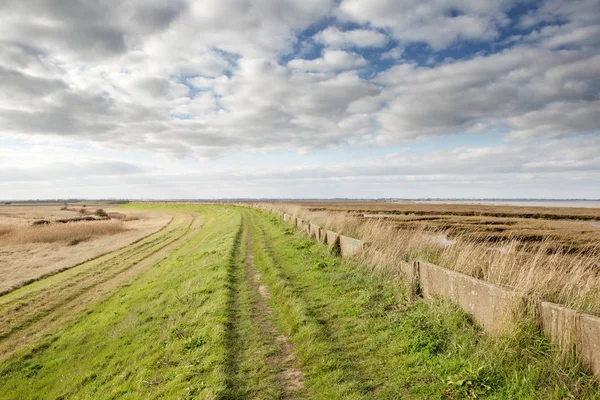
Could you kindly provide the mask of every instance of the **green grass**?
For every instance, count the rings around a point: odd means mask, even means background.
[[[516,334],[495,339],[479,330],[457,307],[440,300],[411,303],[407,301],[401,282],[368,273],[363,267],[330,255],[324,246],[311,241],[276,218],[253,212],[264,237],[263,244],[270,258],[263,265],[264,274],[273,290],[272,305],[281,327],[287,331],[296,344],[306,372],[307,382],[323,398],[461,398],[471,397],[504,398],[600,398],[597,387],[581,369],[572,363],[562,362],[556,350],[529,325],[525,324]]]
[[[107,299],[60,332],[29,349],[24,349],[1,366],[0,373],[0,398],[23,399],[76,398],[193,398],[200,395],[204,398],[216,398],[226,391],[227,375],[224,367],[227,356],[226,334],[228,321],[228,304],[230,293],[228,274],[230,253],[240,221],[239,213],[232,209],[206,206],[199,208],[205,218],[204,227],[182,247],[144,273],[130,285]]]
[[[225,367],[228,374],[228,388],[223,397],[231,399],[252,398],[277,398],[278,389],[273,368],[267,363],[267,359],[276,351],[274,343],[268,342],[255,322],[255,304],[257,296],[254,292],[246,275],[245,261],[247,252],[251,250],[248,246],[249,233],[245,219],[240,227],[230,258],[229,281],[231,292],[228,306],[229,320],[228,330],[226,338],[228,355]]]
[[[105,255],[100,256],[92,260],[50,275],[46,278],[34,281],[29,284],[0,297],[0,340],[7,338],[13,333],[26,328],[30,325],[40,321],[45,317],[52,313],[56,314],[60,308],[99,285],[112,279],[186,234],[193,220],[182,215],[177,215],[165,228],[126,247]]]
[[[340,259],[287,224],[265,213],[240,207],[201,205],[127,205],[123,207],[164,208],[201,213],[205,225],[162,261],[141,272],[134,280],[109,295],[33,346],[25,346],[0,364],[0,399],[124,399],[154,398],[177,399],[296,399],[497,398],[600,398],[597,385],[576,364],[561,361],[556,350],[527,323],[516,334],[495,339],[482,332],[456,307],[441,300],[408,302],[401,281],[371,273],[355,262]],[[302,387],[291,389],[282,374],[293,365],[302,371]],[[269,295],[260,294],[257,285],[264,285]],[[284,347],[292,350],[291,356],[284,359]]]

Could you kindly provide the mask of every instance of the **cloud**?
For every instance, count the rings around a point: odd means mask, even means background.
[[[131,0],[121,1],[107,1],[99,3],[79,2],[75,3],[63,0],[34,0],[26,2],[4,2],[0,19],[0,32],[6,41],[34,43],[41,49],[56,56],[85,60],[96,60],[111,56],[122,54],[142,35],[153,34],[164,30],[186,10],[186,3],[179,1],[166,3],[156,0],[140,2]]]
[[[566,140],[550,140],[544,143],[509,144],[498,147],[461,147],[449,150],[430,151],[425,154],[415,150],[389,152],[383,155],[343,161],[310,158],[299,164],[293,156],[284,162],[274,161],[248,165],[242,156],[215,165],[205,161],[193,162],[176,160],[157,166],[159,160],[143,163],[134,163],[98,157],[88,161],[72,150],[56,147],[49,151],[44,151],[45,145],[34,148],[36,165],[25,166],[26,154],[0,153],[3,161],[8,154],[11,165],[22,163],[21,167],[8,167],[0,165],[0,192],[8,193],[24,193],[34,180],[41,197],[75,197],[84,193],[91,197],[107,197],[106,188],[111,188],[112,197],[185,198],[258,197],[262,196],[287,197],[339,196],[344,197],[463,197],[468,196],[491,197],[600,197],[600,189],[594,184],[600,177],[600,137],[579,137]],[[72,162],[57,161],[70,155],[74,156]],[[562,183],[557,189],[557,180]]]
[[[379,28],[388,30],[400,42],[425,42],[437,50],[456,43],[458,40],[485,41],[498,37],[498,29],[508,23],[507,12],[515,2],[510,0],[489,2],[485,1],[441,0],[424,3],[418,0],[343,0],[340,5],[338,14],[340,18],[361,23],[367,23]]]
[[[6,183],[39,181],[41,180],[58,182],[66,180],[100,177],[110,177],[132,175],[141,173],[142,169],[131,163],[119,161],[103,161],[97,160],[78,164],[66,162],[56,162],[49,166],[33,168],[15,167],[0,167],[0,177],[2,181]]]
[[[304,71],[327,72],[341,71],[365,67],[368,65],[368,61],[361,56],[357,54],[339,50],[325,50],[322,57],[312,60],[297,59],[291,60],[288,64],[291,68]]]
[[[284,180],[319,179],[326,180],[346,178],[356,179],[362,177],[405,176],[453,176],[453,179],[464,179],[485,180],[487,176],[498,174],[536,174],[541,173],[600,174],[600,138],[596,137],[572,139],[568,141],[558,140],[550,141],[542,145],[536,144],[524,144],[516,146],[486,147],[462,147],[447,151],[435,151],[428,153],[426,158],[422,154],[400,153],[391,153],[384,157],[313,166],[296,166],[247,170],[240,173],[227,172],[231,179],[271,179]],[[218,179],[229,179],[221,176]]]
[[[98,2],[71,2],[63,0],[0,2],[0,139],[62,141],[79,146],[92,144],[107,151],[152,153],[183,159],[189,156],[214,160],[229,154],[282,152],[303,153],[339,147],[370,153],[371,146],[410,145],[413,141],[428,142],[436,149],[436,136],[468,132],[477,137],[501,133],[507,145],[497,152],[493,149],[429,154],[427,160],[440,159],[426,174],[438,169],[466,179],[468,170],[487,168],[484,160],[498,159],[494,174],[522,174],[553,173],[579,165],[575,153],[556,160],[543,148],[527,147],[528,151],[542,153],[529,170],[520,160],[520,148],[597,134],[600,84],[597,0],[542,1],[521,16],[514,16],[515,0],[492,2],[459,0],[424,2],[413,0],[272,1],[262,0],[151,1],[125,0]],[[364,165],[354,160],[343,167],[351,176],[320,164],[310,179],[358,179],[360,171],[385,179],[389,172],[419,174],[415,159],[387,158]],[[518,170],[499,163],[502,157],[520,166]],[[590,146],[589,142],[577,141],[578,146]],[[598,167],[588,159],[589,169]],[[13,162],[3,168],[20,167]]]
[[[339,123],[352,115],[348,110],[348,105],[360,99],[367,99],[378,95],[380,91],[376,86],[359,77],[353,72],[346,72],[335,75],[306,73],[302,71],[296,71],[266,60],[251,60],[241,59],[235,74],[228,80],[213,80],[212,86],[205,86],[209,94],[203,95],[202,104],[210,104],[194,121],[185,122],[195,126],[195,132],[215,133],[231,147],[236,149],[251,148],[279,148],[314,149],[330,145],[362,132],[346,130]],[[206,143],[201,135],[196,134],[189,138],[200,145]],[[219,108],[215,112],[208,96],[212,96]],[[204,80],[203,85],[211,85],[210,80]],[[217,147],[211,151],[221,151]]]
[[[598,79],[600,72],[595,66],[600,62],[599,56],[573,51],[556,52],[528,47],[517,47],[489,56],[480,56],[464,61],[457,61],[433,68],[420,67],[413,64],[401,64],[379,75],[377,81],[386,86],[385,95],[388,99],[388,106],[376,114],[380,125],[380,140],[388,143],[397,139],[412,139],[425,136],[466,131],[481,131],[481,125],[498,129],[510,129],[512,139],[526,139],[560,137],[597,131],[600,126],[593,110],[597,109]],[[558,110],[573,111],[571,118]]]
[[[507,119],[507,123],[510,128],[510,133],[507,137],[508,140],[531,139],[566,137],[574,135],[597,132],[600,125],[600,100],[594,100],[590,101],[570,102],[556,102],[549,104],[543,108],[518,115]]]
[[[11,3],[3,8],[5,46],[0,46],[0,122],[6,134],[66,136],[73,140],[97,142],[111,148],[142,148],[178,156],[189,154],[212,156],[245,149],[260,150],[291,149],[301,151],[345,144],[389,143],[463,131],[484,133],[489,130],[510,129],[509,140],[562,137],[599,130],[593,111],[597,104],[598,83],[597,56],[588,47],[597,25],[573,7],[542,6],[529,16],[530,22],[562,18],[584,30],[570,33],[543,31],[556,26],[542,26],[544,43],[568,43],[575,48],[560,51],[549,45],[537,46],[533,39],[520,39],[524,44],[493,54],[476,55],[426,67],[413,63],[399,64],[386,71],[371,71],[369,78],[362,75],[364,68],[374,67],[359,51],[366,46],[376,49],[387,42],[387,36],[371,28],[343,30],[331,26],[314,35],[315,40],[327,46],[320,57],[313,59],[294,57],[286,63],[279,60],[298,44],[298,33],[325,16],[338,15],[380,27],[403,41],[417,40],[417,23],[430,30],[433,45],[442,46],[466,36],[470,29],[444,30],[444,24],[461,17],[493,21],[492,26],[505,25],[506,11],[512,3],[449,2],[417,6],[410,2],[344,0],[335,12],[333,3],[319,1],[268,3],[240,0],[174,3],[127,1],[116,3],[68,5],[60,0]],[[404,48],[401,44],[379,58],[399,60]],[[97,29],[113,32],[116,42],[97,35]],[[33,40],[31,29],[45,32],[42,40]],[[572,110],[571,118],[561,118],[559,108]],[[79,38],[59,39],[66,32]],[[37,18],[24,17],[35,11]],[[485,34],[476,40],[493,38]],[[14,24],[23,19],[22,28]]]
[[[376,31],[363,29],[358,29],[346,31],[342,31],[335,27],[329,27],[314,35],[313,38],[316,42],[320,43],[330,48],[339,48],[343,49],[355,47],[361,48],[368,47],[372,47],[379,48],[385,46],[388,42],[388,36]]]

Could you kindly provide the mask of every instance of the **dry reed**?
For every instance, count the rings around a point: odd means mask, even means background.
[[[71,223],[21,227],[12,229],[4,234],[0,236],[0,245],[18,244],[39,243],[69,242],[74,244],[94,237],[117,234],[128,229],[119,221],[97,221],[95,222],[75,222]]]
[[[2,236],[6,235],[10,233],[14,230],[14,228],[9,226],[0,226],[0,236]]]
[[[435,240],[436,235],[445,238],[448,232],[441,228],[436,230],[431,228],[398,226],[388,219],[367,219],[347,213],[322,210],[312,211],[298,205],[280,203],[267,205],[326,228],[361,239],[370,244],[371,251],[364,252],[365,261],[374,269],[391,273],[398,273],[396,266],[401,262],[419,259],[443,266],[493,283],[511,287],[522,293],[541,297],[551,301],[594,314],[600,314],[600,267],[597,256],[600,252],[600,243],[591,242],[586,248],[557,250],[552,237],[546,237],[540,242],[532,244],[513,239],[494,246],[466,235],[452,235],[452,245]]]

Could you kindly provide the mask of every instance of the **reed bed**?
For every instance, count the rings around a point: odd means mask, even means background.
[[[396,267],[401,261],[424,260],[493,283],[511,287],[523,294],[536,296],[583,311],[600,315],[600,242],[590,241],[586,246],[573,249],[557,247],[551,235],[536,243],[523,242],[515,238],[493,245],[471,235],[457,234],[441,228],[400,226],[388,219],[367,219],[351,213],[323,210],[311,210],[295,204],[279,203],[267,205],[322,226],[362,240],[371,244],[363,256],[368,265],[379,271],[394,274],[399,272]],[[452,233],[452,242],[435,238],[445,238]]]
[[[55,223],[44,225],[20,227],[0,227],[0,245],[39,243],[67,242],[73,245],[86,240],[96,237],[115,234],[128,230],[121,221],[107,221],[82,222],[62,223]]]
[[[14,230],[14,228],[9,226],[0,226],[0,236],[2,236],[6,235],[10,233]]]

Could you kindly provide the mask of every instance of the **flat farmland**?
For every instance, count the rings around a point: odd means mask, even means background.
[[[11,291],[0,298],[0,399],[115,399],[376,399],[421,398],[455,399],[474,398],[600,398],[596,380],[542,337],[533,324],[525,323],[514,332],[496,338],[483,332],[456,306],[439,299],[412,301],[398,276],[376,272],[360,259],[343,259],[274,216],[250,207],[209,204],[144,204],[121,205],[115,213],[143,212],[170,216],[170,222],[160,230],[136,242]]]

